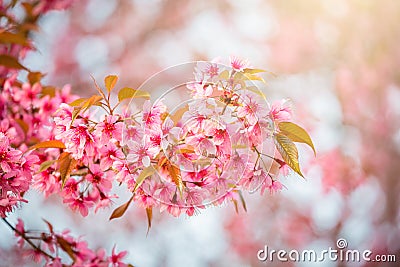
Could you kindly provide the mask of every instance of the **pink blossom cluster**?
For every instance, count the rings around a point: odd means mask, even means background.
[[[126,267],[130,265],[121,262],[128,252],[124,251],[117,253],[115,247],[113,247],[111,255],[107,257],[105,249],[101,248],[97,250],[93,250],[89,248],[87,242],[79,238],[75,238],[71,235],[69,230],[65,230],[60,233],[55,232],[52,225],[49,222],[45,221],[48,227],[48,232],[39,233],[31,231],[25,229],[24,223],[20,218],[15,228],[15,236],[18,237],[18,247],[24,250],[23,254],[27,256],[31,256],[35,262],[45,262],[44,266],[49,267],[60,267],[64,266],[77,267]],[[69,259],[72,263],[67,265],[62,258],[69,257]],[[30,242],[31,247],[26,247],[26,242]]]
[[[175,109],[175,113],[168,109],[162,98],[153,103],[146,101],[142,109],[131,116],[132,112],[129,108],[123,112],[125,117],[108,115],[100,124],[90,126],[83,121],[93,121],[87,118],[83,118],[77,121],[72,119],[73,110],[64,104],[57,120],[62,133],[56,137],[66,144],[67,149],[73,157],[85,162],[89,159],[99,160],[105,177],[110,170],[116,172],[116,180],[121,183],[125,183],[134,194],[133,200],[145,208],[159,207],[160,211],[166,210],[174,216],[178,216],[183,212],[190,216],[209,205],[220,205],[228,200],[237,203],[241,197],[241,190],[278,192],[283,187],[278,178],[280,173],[287,174],[287,165],[274,150],[272,136],[278,129],[279,122],[291,120],[291,109],[286,101],[275,102],[271,107],[264,99],[262,92],[257,89],[248,89],[259,76],[250,73],[255,70],[248,67],[248,63],[235,57],[228,66],[213,62],[199,62],[195,69],[195,79],[187,83],[187,87],[191,94],[189,103]],[[181,113],[178,117],[174,114]]]
[[[0,180],[0,216],[5,217],[7,212],[10,212],[16,204],[23,200],[22,196],[30,187],[32,183],[37,187],[40,187],[38,170],[40,164],[50,158],[57,152],[46,151],[31,151],[28,146],[46,140],[53,139],[53,123],[52,114],[62,102],[68,102],[75,98],[69,94],[70,87],[66,86],[62,91],[52,90],[51,95],[46,94],[44,89],[38,82],[33,85],[26,83],[20,84],[16,79],[14,74],[1,85],[0,100]],[[50,181],[45,182],[49,190],[56,190],[57,187],[56,180]]]
[[[27,201],[22,198],[22,194],[29,189],[32,178],[32,173],[34,169],[34,164],[38,162],[39,160],[37,156],[28,154],[23,155],[22,151],[11,147],[11,139],[15,133],[15,128],[8,128],[8,120],[5,119],[0,122],[0,217],[5,217],[7,212],[11,212],[14,206],[21,201]]]

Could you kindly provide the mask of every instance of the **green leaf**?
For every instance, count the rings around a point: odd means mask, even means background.
[[[8,68],[15,69],[23,69],[29,71],[26,67],[19,63],[17,59],[14,57],[7,55],[0,55],[0,65],[4,66]]]
[[[76,119],[81,112],[84,112],[92,106],[95,105],[99,105],[100,102],[103,98],[103,96],[98,95],[94,95],[89,98],[81,98],[76,100],[69,104],[70,105],[75,107],[75,108],[72,114],[72,122]]]
[[[81,106],[86,100],[87,102],[87,98],[79,98],[75,100],[72,102],[68,104],[73,107]]]
[[[282,157],[288,166],[297,173],[304,178],[303,174],[301,172],[298,160],[298,151],[296,145],[286,136],[282,134],[278,133],[274,135],[274,142],[276,147],[280,153]]]
[[[134,186],[133,192],[134,192],[141,186],[145,179],[149,177],[154,174],[156,170],[155,169],[153,166],[150,166],[146,168],[142,170],[142,171],[137,178],[136,181],[135,188]]]
[[[247,208],[245,200],[241,191],[239,189],[238,192],[241,202],[242,205],[244,210],[247,212]]]
[[[57,160],[50,160],[43,162],[40,166],[38,173],[39,171],[39,173],[44,171],[46,170],[53,165],[56,161]]]
[[[314,152],[314,155],[316,155],[316,151],[310,136],[309,135],[303,128],[294,123],[290,122],[280,122],[278,126],[281,134],[285,135],[286,136],[291,140],[294,142],[297,142],[304,143],[310,146]]]
[[[265,95],[260,89],[255,86],[249,86],[244,89],[247,90],[248,90],[255,93],[260,96],[264,99],[266,100],[266,96]]]
[[[106,75],[104,82],[105,82],[105,86],[109,94],[115,86],[118,80],[118,76],[114,75],[108,75],[107,77]]]
[[[169,115],[171,119],[174,123],[174,125],[178,125],[177,124],[181,119],[185,112],[186,112],[190,109],[189,108],[188,104],[185,104],[185,105],[174,112],[175,113],[171,115],[171,114]]]
[[[220,81],[221,80],[228,80],[230,75],[228,70],[225,70],[221,72],[218,77]]]
[[[121,217],[126,211],[131,203],[133,199],[133,195],[128,201],[114,210],[109,219],[110,220]]]
[[[247,68],[242,71],[245,73],[254,74],[259,73],[266,72],[266,70],[259,69],[255,69]]]
[[[73,158],[71,157],[70,153],[64,152],[62,153],[61,153],[58,160],[59,164],[59,168],[60,176],[62,183],[62,187],[63,187],[67,179],[69,178],[70,174],[77,164],[77,161]]]
[[[48,141],[44,141],[40,143],[34,145],[30,147],[30,150],[34,149],[43,148],[59,148],[64,149],[66,148],[64,143],[58,140],[50,140]]]
[[[125,99],[130,98],[141,98],[150,99],[150,94],[147,92],[139,90],[137,90],[127,87],[125,87],[121,89],[118,94],[118,98],[120,102]]]
[[[249,73],[244,73],[244,75],[247,79],[252,80],[256,80],[261,81],[265,83],[265,81],[262,77]]]

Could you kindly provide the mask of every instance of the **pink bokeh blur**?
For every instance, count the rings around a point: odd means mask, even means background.
[[[139,87],[148,77],[170,66],[196,60],[210,60],[216,57],[227,58],[232,55],[248,58],[251,63],[274,73],[263,78],[268,82],[264,91],[270,103],[279,98],[290,98],[294,104],[296,116],[313,138],[317,152],[316,158],[306,147],[301,147],[300,160],[305,169],[306,181],[294,173],[282,180],[286,188],[281,194],[246,195],[248,213],[240,210],[238,216],[232,206],[207,210],[192,218],[172,218],[166,214],[155,214],[152,229],[146,238],[146,214],[140,207],[132,207],[123,218],[109,223],[110,209],[83,219],[77,214],[70,213],[55,196],[46,200],[31,191],[31,207],[16,212],[13,217],[23,217],[32,228],[43,228],[42,217],[52,221],[58,228],[68,227],[85,236],[94,245],[111,248],[114,244],[129,251],[129,261],[136,266],[266,266],[257,259],[257,251],[266,245],[275,249],[311,249],[322,250],[335,245],[338,238],[345,238],[352,249],[370,249],[375,254],[395,254],[400,262],[400,194],[400,71],[400,2],[387,0],[265,1],[258,0],[244,1],[198,1],[168,0],[164,1],[92,0],[77,1],[70,10],[50,12],[41,22],[43,30],[33,37],[39,50],[25,59],[26,66],[47,72],[46,82],[61,87],[68,82],[76,94],[89,95],[95,91],[90,74],[100,81],[106,74],[116,74],[120,76],[119,86]],[[6,233],[7,237],[0,242],[0,260],[31,267],[31,261],[21,263],[18,255],[7,254],[13,233]],[[395,263],[360,262],[350,266],[399,266]],[[308,266],[309,263],[273,262],[267,266]],[[317,266],[347,266],[347,263],[325,262]],[[128,194],[121,188],[121,204]]]

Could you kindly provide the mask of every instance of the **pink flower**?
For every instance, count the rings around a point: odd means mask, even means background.
[[[241,59],[235,56],[231,56],[230,59],[230,64],[232,68],[236,71],[240,72],[244,70],[245,68],[249,67],[249,62],[246,60]]]
[[[261,187],[261,193],[262,195],[267,188],[271,194],[275,193],[283,189],[283,184],[276,180],[272,180],[272,179],[269,175],[268,177],[265,181]]]
[[[127,255],[127,251],[123,251],[117,254],[115,251],[115,245],[112,250],[112,254],[109,258],[109,262],[111,263],[113,267],[127,267],[128,265],[122,262],[122,259]]]
[[[211,62],[203,62],[199,61],[201,62],[197,62],[195,69],[195,77],[196,81],[204,81],[209,79],[213,79],[215,77],[219,75],[219,69],[218,64],[214,61],[210,63]]]
[[[162,100],[156,101],[158,102],[152,105],[150,101],[148,100],[144,103],[143,108],[143,120],[147,129],[154,129],[161,128],[162,122],[161,115],[166,112],[167,107],[162,103]]]
[[[119,116],[113,116],[109,115],[111,116],[106,116],[106,117],[103,122],[101,122],[96,126],[95,135],[99,137],[100,141],[102,144],[106,144],[109,140],[114,139],[112,140],[122,141],[122,137],[123,123],[121,122],[117,122],[119,118],[117,117]]]
[[[100,191],[105,192],[109,192],[112,187],[112,183],[111,182],[107,177],[106,173],[105,172],[101,170],[100,166],[96,164],[89,164],[89,168],[90,174],[86,175],[86,179],[93,184],[97,186]]]
[[[51,173],[54,172],[48,169],[33,176],[33,187],[43,192],[45,196],[46,197],[47,197],[51,194],[57,192],[60,187],[60,185],[57,178]]]
[[[113,169],[118,172],[115,178],[116,180],[117,181],[121,183],[121,182],[125,182],[130,179],[127,179],[127,177],[130,178],[131,175],[128,168],[126,164],[120,161],[115,161],[113,164]]]
[[[202,82],[203,83],[194,82],[196,83],[191,83],[187,85],[187,88],[191,90],[194,98],[206,98],[212,95],[213,93],[213,88],[212,86]]]
[[[18,150],[11,149],[10,144],[10,140],[4,135],[5,134],[0,132],[0,168],[5,172],[10,172],[13,168],[15,163],[18,163],[21,158],[22,152]]]
[[[11,194],[4,196],[0,196],[0,216],[1,218],[5,218],[7,213],[12,212],[12,211],[16,204],[20,201],[27,202],[27,201],[19,197],[14,196]],[[3,195],[7,193],[3,191]]]
[[[89,131],[88,126],[84,124],[79,124],[78,126],[72,127],[56,137],[62,140],[66,147],[65,151],[70,152],[75,159],[79,159],[83,158],[84,153],[90,156],[94,154],[95,148],[95,143],[94,139],[92,135]]]
[[[24,226],[24,222],[20,219],[18,219],[18,222],[15,227],[17,231],[16,233],[15,231],[15,236],[18,237],[18,244],[20,248],[22,248],[24,244],[24,239],[22,237],[25,233],[26,232]]]
[[[99,209],[109,207],[112,203],[112,198],[118,198],[118,196],[114,194],[115,195],[106,195],[102,194],[101,197],[100,201],[97,204],[95,210],[95,212],[96,214]]]
[[[127,161],[133,163],[140,162],[146,167],[150,166],[150,163],[151,159],[155,157],[159,152],[160,148],[156,146],[151,146],[151,143],[149,142],[144,141],[140,143],[134,141],[130,141],[128,142],[129,152],[127,156]]]
[[[109,169],[113,164],[115,160],[119,159],[123,159],[125,156],[121,150],[113,143],[109,143],[105,146],[101,147],[99,153],[100,151],[101,156],[100,157],[100,166],[101,170],[105,171]]]
[[[292,110],[290,104],[288,100],[280,100],[282,101],[277,101],[273,103],[270,109],[269,113],[269,117],[274,121],[280,122],[283,121],[290,121],[292,117]]]
[[[128,125],[128,126],[124,128],[123,135],[123,142],[124,146],[129,140],[137,141],[142,140],[144,132],[144,131],[141,127],[130,125]]]
[[[81,215],[85,217],[87,216],[89,211],[88,208],[93,206],[94,204],[93,202],[81,196],[74,197],[72,196],[73,197],[68,197],[63,200],[63,203],[67,203],[69,206],[73,211],[77,211],[78,210],[81,214]]]
[[[238,107],[237,112],[237,116],[240,118],[246,118],[247,122],[251,125],[253,125],[257,123],[259,119],[267,113],[267,111],[261,103],[260,101],[256,101],[252,96],[246,94],[244,103],[240,106]]]
[[[15,128],[10,126],[10,121],[6,118],[0,121],[0,133],[2,133],[10,140],[12,140],[17,137],[17,133]]]

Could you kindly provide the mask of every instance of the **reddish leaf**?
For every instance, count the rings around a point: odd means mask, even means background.
[[[39,72],[30,72],[28,75],[28,79],[31,84],[34,84],[40,82],[41,78],[42,80],[43,74]]]
[[[58,160],[59,164],[60,177],[62,182],[62,186],[64,186],[65,183],[73,169],[76,167],[77,163],[77,161],[73,158],[71,157],[70,153],[66,152],[62,152],[64,153],[61,153]]]
[[[73,261],[75,261],[75,253],[73,249],[71,244],[66,240],[60,236],[56,235],[57,242],[60,246],[60,248],[66,252]]]
[[[47,225],[49,229],[50,233],[54,233],[52,224],[46,220],[44,219],[42,219]]]
[[[133,199],[133,195],[129,200],[129,201],[120,206],[114,210],[109,219],[110,220],[121,217],[125,213]]]
[[[148,234],[152,224],[152,207],[147,207],[146,210],[147,219],[148,225],[147,232],[146,236]]]
[[[20,33],[2,32],[0,34],[0,43],[7,44],[18,44],[24,46],[28,46],[29,44],[26,37],[22,34]]]
[[[30,149],[47,148],[58,148],[65,149],[65,147],[64,143],[58,140],[51,140],[49,141],[45,141],[34,145],[30,147]]]
[[[8,68],[15,69],[23,69],[29,71],[26,67],[19,63],[18,60],[14,57],[7,55],[0,55],[0,65],[1,65]]]
[[[43,96],[48,95],[51,97],[54,97],[56,94],[56,88],[52,86],[46,86],[42,88],[42,92],[41,92]]]
[[[15,120],[21,128],[25,134],[26,136],[26,132],[27,133],[29,129],[29,125],[24,121],[20,119],[17,119]]]

